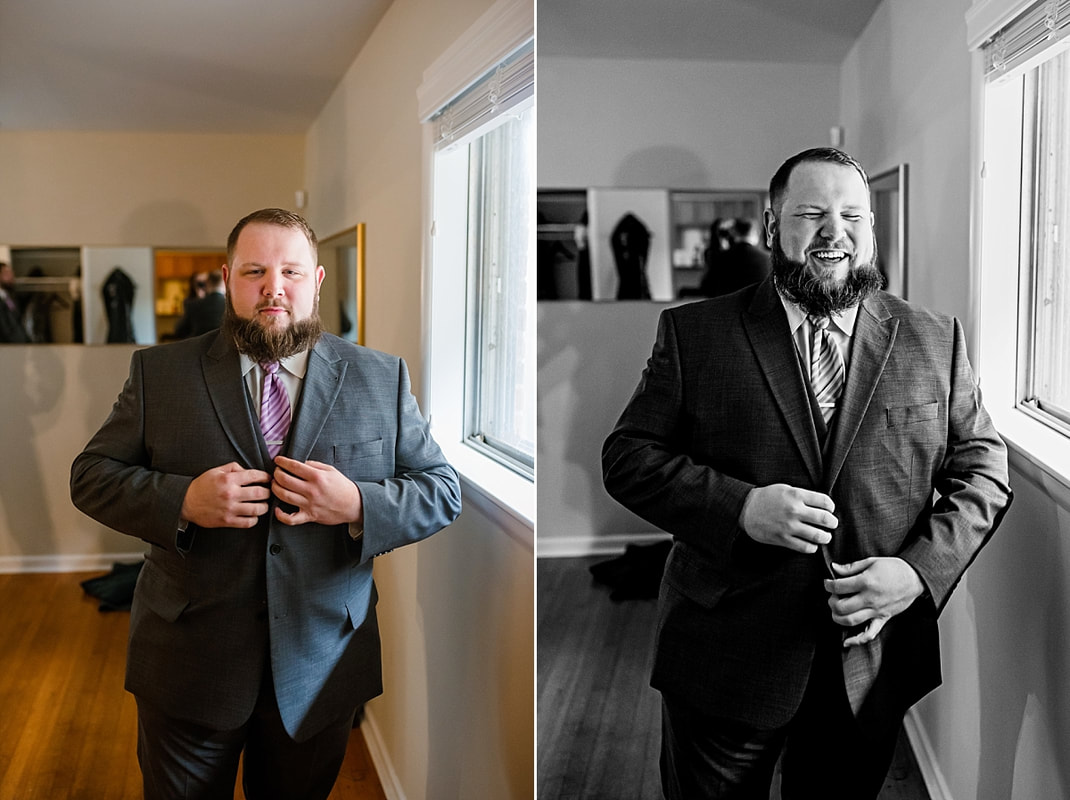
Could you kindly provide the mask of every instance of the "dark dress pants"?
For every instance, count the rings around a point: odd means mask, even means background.
[[[234,731],[217,731],[197,724],[168,717],[138,697],[138,759],[142,769],[145,800],[232,800],[240,755],[244,749],[243,788],[247,800],[327,800],[343,762],[356,710],[306,741],[297,744],[285,731],[275,698],[274,688],[269,674],[262,685],[255,710],[244,726]]]
[[[901,711],[882,716],[877,730],[871,724],[864,731],[851,712],[843,682],[838,631],[832,630],[829,638],[819,646],[804,698],[797,714],[784,729],[758,730],[744,723],[703,715],[690,708],[685,699],[663,695],[663,715],[661,767],[663,789],[667,800],[769,800],[771,784],[777,760],[781,758],[781,800],[811,800],[816,797],[840,797],[862,800],[876,798],[883,786],[894,752],[902,721]]]

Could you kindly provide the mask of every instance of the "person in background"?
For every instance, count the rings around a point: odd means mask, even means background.
[[[192,335],[191,331],[194,309],[199,301],[205,297],[208,289],[208,274],[204,272],[197,272],[190,276],[187,294],[183,301],[183,308],[182,315],[176,324],[172,338],[187,338]]]
[[[232,798],[241,755],[245,796],[253,800],[324,800],[337,778],[357,709],[383,690],[372,561],[392,549],[422,540],[454,521],[461,508],[459,479],[436,445],[410,391],[409,373],[402,359],[367,349],[321,331],[318,307],[324,268],[318,265],[317,240],[304,218],[282,209],[262,209],[237,222],[227,242],[225,317],[219,333],[138,350],[132,356],[130,374],[108,418],[71,465],[71,497],[77,508],[103,524],[150,543],[133,597],[125,686],[137,698],[139,759],[146,798]]]
[[[764,279],[770,274],[770,257],[768,252],[760,247],[760,228],[755,220],[742,218],[732,219],[729,229],[729,243],[727,249],[722,252],[714,267],[708,270],[704,276],[701,286],[701,294],[712,297],[730,293]]]
[[[648,366],[602,450],[604,486],[621,504],[674,536],[661,587],[652,684],[663,696],[661,783],[672,800],[768,798],[775,765],[782,754],[782,798],[876,798],[885,780],[906,709],[941,683],[937,618],[964,572],[997,527],[1011,500],[1005,446],[983,406],[959,320],[914,306],[880,290],[867,177],[859,162],[839,150],[818,147],[788,158],[771,179],[764,231],[772,251],[772,277],[733,294],[664,310]]]
[[[0,261],[0,343],[29,343],[31,340],[22,323],[16,298],[16,285],[14,271],[10,264]]]
[[[186,336],[196,336],[218,329],[222,322],[226,305],[224,281],[220,270],[215,270],[207,274],[205,293],[190,306],[188,313],[188,326]]]

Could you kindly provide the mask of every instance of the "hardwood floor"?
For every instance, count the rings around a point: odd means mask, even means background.
[[[653,600],[610,601],[610,589],[593,582],[588,567],[606,558],[537,559],[537,650],[538,800],[661,800],[657,755],[660,747],[660,698],[648,684],[656,606]],[[930,800],[906,740],[903,735],[880,800]],[[774,784],[773,798],[780,795]]]
[[[22,800],[132,800],[141,796],[140,774],[136,758],[136,709],[133,697],[122,689],[129,616],[126,612],[99,613],[97,601],[84,595],[79,582],[98,573],[0,575],[0,732],[0,797]],[[386,800],[360,731],[354,729],[341,773],[330,800]],[[236,787],[235,799],[243,796]]]

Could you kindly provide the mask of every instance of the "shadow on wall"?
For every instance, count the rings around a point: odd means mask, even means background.
[[[976,618],[979,680],[980,742],[977,800],[1004,800],[1011,797],[1063,797],[1070,786],[1070,765],[1064,755],[1070,750],[1070,707],[1065,700],[1070,692],[1070,646],[1064,633],[1070,629],[1070,586],[1066,575],[1070,559],[1069,519],[1066,511],[1028,480],[1013,481],[1017,497],[1004,524],[971,568],[969,585]]]
[[[622,161],[615,177],[614,188],[630,188],[643,187],[673,189],[706,189],[717,188],[713,182],[704,159],[691,151],[677,146],[652,146],[635,151]]]
[[[3,444],[3,456],[0,460],[0,507],[4,517],[3,526],[9,533],[14,551],[22,555],[46,555],[54,552],[56,545],[56,530],[47,488],[50,478],[46,472],[56,468],[55,461],[42,462],[38,454],[37,430],[52,428],[59,413],[58,400],[64,391],[65,369],[56,349],[48,345],[4,345],[0,351],[3,387],[3,409],[0,415],[0,440]]]
[[[130,213],[120,226],[124,244],[164,247],[208,246],[215,247],[224,245],[226,241],[216,241],[211,234],[212,229],[220,229],[228,232],[237,220],[213,220],[209,226],[198,208],[187,203],[172,201],[160,201],[140,206]],[[248,213],[257,209],[249,209],[240,213]]]

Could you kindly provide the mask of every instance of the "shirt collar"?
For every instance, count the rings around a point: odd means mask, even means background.
[[[294,355],[284,358],[280,360],[280,367],[288,372],[295,377],[303,380],[306,374],[309,355],[310,350],[306,350]],[[240,353],[243,377],[247,375],[257,364],[246,354]]]
[[[830,317],[830,324],[835,326],[839,332],[849,337],[853,335],[859,306],[857,304],[845,310]],[[778,295],[787,314],[791,332],[793,336],[807,319],[806,313],[795,303],[787,299],[778,291]]]

